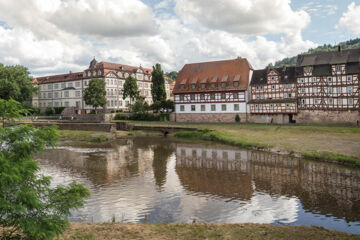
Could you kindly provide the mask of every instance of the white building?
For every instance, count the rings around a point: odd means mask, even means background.
[[[114,110],[127,109],[130,102],[130,98],[122,99],[123,87],[125,80],[129,75],[137,79],[138,87],[141,96],[148,104],[152,104],[152,99],[151,90],[152,84],[151,77],[152,69],[140,67],[136,67],[120,64],[105,62],[98,62],[94,58],[90,64],[89,68],[81,72],[72,73],[34,78],[34,82],[39,85],[39,91],[38,95],[34,96],[32,100],[33,106],[38,107],[42,110],[48,107],[73,107],[80,112],[89,112],[93,107],[86,105],[82,98],[84,91],[88,86],[89,82],[92,78],[99,78],[105,80],[106,86],[107,110]],[[170,97],[170,90],[168,82],[165,80],[165,85],[167,96]]]

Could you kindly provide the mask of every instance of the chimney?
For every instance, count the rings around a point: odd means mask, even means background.
[[[69,71],[69,74],[72,74],[72,71]]]
[[[342,51],[341,45],[339,43],[338,48],[338,52],[341,53]]]

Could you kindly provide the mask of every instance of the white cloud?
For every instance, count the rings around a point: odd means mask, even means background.
[[[291,9],[289,0],[275,0],[271,1],[267,0],[207,0],[206,3],[201,0],[176,0],[176,11],[186,24],[194,24],[194,22],[198,22],[211,29],[219,29],[234,33],[249,34],[273,34],[295,32],[306,27],[310,21],[310,17],[304,10],[294,11]]]
[[[348,7],[347,11],[343,13],[342,17],[340,19],[337,27],[342,27],[347,29],[350,33],[355,34],[360,34],[360,5],[356,5],[355,2],[352,2]]]

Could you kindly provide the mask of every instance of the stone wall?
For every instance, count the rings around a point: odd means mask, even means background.
[[[30,125],[37,127],[43,127],[48,126],[57,125],[59,130],[74,130],[91,131],[112,132],[116,131],[116,126],[115,124],[107,123],[69,123],[49,122],[35,122],[33,123],[27,123]]]
[[[307,124],[313,123],[326,124],[348,124],[355,125],[359,126],[360,122],[360,112],[358,111],[323,111],[317,110],[313,111],[309,110],[301,110],[293,117],[296,121],[296,123]]]
[[[249,114],[248,117],[249,122],[256,123],[261,123],[272,124],[270,123],[277,124],[289,124],[289,115],[287,114],[273,114],[269,115],[265,114]]]
[[[180,113],[182,114],[176,113],[174,117],[177,122],[235,122],[236,113]],[[247,113],[238,113],[241,122],[246,122],[247,117]]]

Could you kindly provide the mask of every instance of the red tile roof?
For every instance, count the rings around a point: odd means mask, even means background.
[[[250,70],[254,69],[249,63],[246,58],[235,58],[237,59],[219,61],[198,63],[186,64],[179,73],[174,90],[174,93],[199,92],[200,91],[241,90],[246,90],[248,86]],[[196,83],[204,83],[203,79],[207,79],[209,83],[219,82],[220,78],[222,82],[228,82],[227,87],[223,89],[218,83],[215,89],[209,87],[210,83],[205,89],[200,88],[199,84],[195,89],[191,89],[189,85],[189,81],[186,80],[191,78],[191,84],[195,83],[193,79],[198,79]],[[238,87],[234,87],[231,83],[234,81],[239,81]],[[183,90],[179,88],[183,83],[185,87]],[[200,79],[202,81],[198,81]]]

